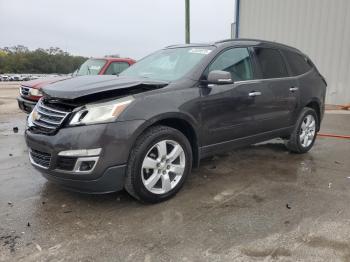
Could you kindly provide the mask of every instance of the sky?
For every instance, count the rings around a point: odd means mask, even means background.
[[[20,44],[26,46],[30,49],[54,47],[58,47],[72,54],[90,57],[99,57],[112,54],[139,59],[148,54],[169,45],[185,43],[185,0],[47,0],[0,0],[0,47],[19,45]],[[190,0],[191,20],[191,42],[207,42],[230,38],[230,28],[234,18],[235,0]]]

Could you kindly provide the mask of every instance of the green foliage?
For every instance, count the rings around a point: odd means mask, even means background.
[[[46,74],[55,73],[64,74],[71,73],[77,69],[87,58],[79,56],[73,56],[57,47],[51,47],[48,49],[44,49],[40,48],[33,51],[30,51],[27,47],[20,45],[16,45],[18,46],[10,47],[0,48],[0,73],[41,73]]]

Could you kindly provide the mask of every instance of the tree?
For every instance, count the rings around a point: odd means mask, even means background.
[[[53,73],[65,74],[70,73],[77,69],[87,58],[79,56],[74,56],[64,51],[58,47],[51,47],[47,49],[39,48],[33,51],[22,45],[16,45],[18,46],[0,48],[0,73],[44,73],[48,74]]]

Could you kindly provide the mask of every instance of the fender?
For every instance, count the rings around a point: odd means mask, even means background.
[[[186,121],[192,128],[194,131],[198,142],[201,142],[199,128],[200,127],[198,121],[188,114],[181,112],[166,112],[168,113],[163,113],[159,115],[154,116],[146,121],[141,125],[139,126],[134,134],[134,142],[136,141],[137,137],[141,134],[148,128],[158,122],[168,119],[177,119]]]
[[[313,97],[307,100],[303,101],[297,113],[297,117],[299,116],[303,108],[307,106],[312,103],[316,103],[318,105],[319,111],[320,112],[316,112],[318,117],[320,118],[318,122],[319,122],[318,130],[319,132],[321,122],[323,118],[324,114],[325,106],[323,102],[317,97]]]
[[[141,124],[136,130],[133,135],[132,140],[132,147],[130,148],[133,148],[135,143],[136,143],[137,138],[148,128],[153,125],[157,123],[168,119],[181,120],[186,122],[192,129],[195,137],[196,137],[195,141],[190,141],[193,147],[193,167],[199,167],[200,159],[200,150],[199,150],[201,142],[198,121],[197,121],[191,116],[185,113],[181,112],[166,112],[168,113],[163,113],[159,115],[157,115],[146,121]]]

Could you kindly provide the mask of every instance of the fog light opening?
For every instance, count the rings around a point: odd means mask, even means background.
[[[96,161],[82,161],[80,165],[79,171],[88,171],[92,170],[94,166]]]

